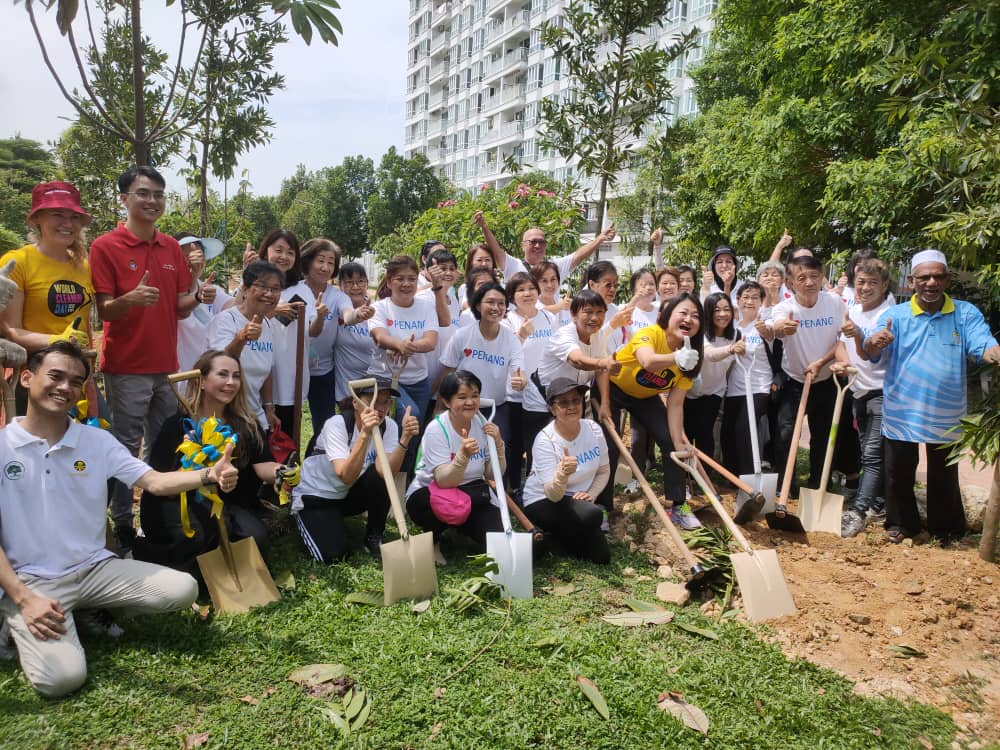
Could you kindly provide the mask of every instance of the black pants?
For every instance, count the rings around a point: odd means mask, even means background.
[[[736,475],[754,473],[754,468],[749,419],[745,395],[726,397],[722,423],[721,444],[723,464]],[[757,419],[758,441],[759,449],[764,445],[760,437],[759,425],[765,419],[770,397],[768,393],[754,393],[753,398],[754,408]]]
[[[499,509],[483,498],[481,488],[482,482],[474,482],[458,487],[468,492],[473,499],[471,511],[467,520],[461,526],[451,526],[440,520],[431,509],[429,488],[417,489],[409,498],[406,505],[406,510],[415,523],[426,531],[432,531],[435,542],[440,539],[441,533],[446,529],[453,527],[475,542],[480,551],[486,551],[486,534],[490,532],[502,532],[503,528]]]
[[[646,398],[636,398],[625,393],[612,382],[610,388],[612,420],[616,425],[621,423],[621,411],[627,410],[635,424],[641,425],[661,451],[661,463],[664,480],[664,494],[667,499],[679,505],[685,501],[685,473],[668,455],[674,450],[668,427],[666,406],[658,395]],[[613,503],[614,480],[619,458],[618,446],[611,437],[606,434],[610,460],[610,475],[608,484],[598,498],[598,503],[610,509]]]
[[[385,483],[372,464],[361,475],[343,499],[331,499],[310,495],[302,496],[303,506],[297,516],[297,524],[303,540],[311,555],[318,561],[328,563],[343,559],[349,552],[346,518],[367,512],[366,536],[381,536],[384,531],[390,503]]]
[[[710,457],[715,457],[715,446],[714,429],[723,397],[714,395],[704,395],[696,398],[686,398],[684,402],[684,427],[686,436],[697,448]]]
[[[610,552],[605,536],[601,531],[603,512],[599,507],[592,503],[576,500],[568,495],[558,502],[553,502],[545,498],[526,505],[524,510],[529,519],[546,532],[546,542],[553,541],[553,548],[564,550],[575,558],[606,565],[610,560]]]
[[[506,446],[506,469],[504,479],[509,492],[514,493],[522,486],[522,470],[524,466],[524,455],[527,450],[530,454],[531,444],[525,445],[523,423],[525,413],[521,403],[507,401],[502,407],[506,413],[504,417],[507,433],[503,434],[503,426],[501,430]],[[498,408],[498,425],[500,421]]]
[[[526,453],[526,463],[525,476],[530,475],[532,466],[532,451],[535,438],[553,419],[552,415],[548,412],[537,412],[524,410],[522,417],[522,440]]]
[[[812,383],[806,410],[810,433],[810,472],[808,486],[815,489],[819,487],[836,397],[836,388],[832,379]],[[789,377],[783,386],[779,400],[778,423],[778,432],[775,443],[775,469],[779,475],[779,486],[781,486],[790,449],[796,416],[802,394],[803,384]],[[846,394],[838,431],[837,446],[844,445],[839,450],[839,459],[833,464],[848,475],[860,472],[860,450],[856,431],[853,426],[853,406]],[[791,497],[798,497],[798,479],[793,475]]]
[[[967,528],[959,481],[958,464],[948,465],[950,447],[946,445],[927,444],[925,448],[927,463],[927,527],[932,536],[948,541],[961,537]],[[898,529],[911,536],[919,532],[921,525],[914,493],[914,483],[919,457],[919,443],[900,441],[884,438],[884,459],[886,494],[886,513],[885,528],[889,530]]]

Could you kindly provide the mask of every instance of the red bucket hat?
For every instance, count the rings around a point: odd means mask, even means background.
[[[92,217],[82,209],[80,201],[80,192],[71,184],[60,180],[36,184],[32,191],[32,208],[27,218],[29,222],[39,211],[47,209],[66,210],[72,211],[85,219],[86,224],[91,223]]]

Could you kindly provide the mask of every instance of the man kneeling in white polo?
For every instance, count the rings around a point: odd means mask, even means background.
[[[237,472],[229,460],[229,448],[214,467],[200,471],[155,472],[133,456],[108,432],[72,421],[66,415],[79,398],[90,367],[79,349],[69,342],[58,342],[33,353],[19,379],[29,395],[27,414],[0,431],[0,614],[7,619],[24,672],[35,689],[47,697],[58,697],[78,689],[86,679],[86,663],[72,614],[76,608],[119,608],[131,613],[172,611],[189,607],[197,596],[198,586],[190,575],[149,563],[117,558],[105,548],[106,529],[107,481],[112,476],[130,486],[137,485],[157,495],[171,495],[213,483],[230,490],[236,484]]]

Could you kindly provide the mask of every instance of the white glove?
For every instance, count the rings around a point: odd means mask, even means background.
[[[26,363],[27,357],[25,349],[19,345],[9,340],[0,339],[0,366],[16,368],[22,366]]]
[[[699,360],[699,353],[691,347],[690,336],[684,336],[684,347],[675,353],[675,360],[680,369],[689,371],[695,367]]]
[[[16,263],[12,258],[3,268],[0,268],[0,313],[6,308],[18,288],[16,283],[12,281],[8,278],[10,273],[14,270]]]

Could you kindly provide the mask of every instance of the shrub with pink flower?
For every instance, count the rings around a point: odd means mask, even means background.
[[[522,182],[518,184],[516,191],[517,196],[523,198],[529,196],[532,192],[532,188],[527,184]]]
[[[519,205],[518,201],[509,201],[508,206],[512,209],[516,209],[520,206]]]

